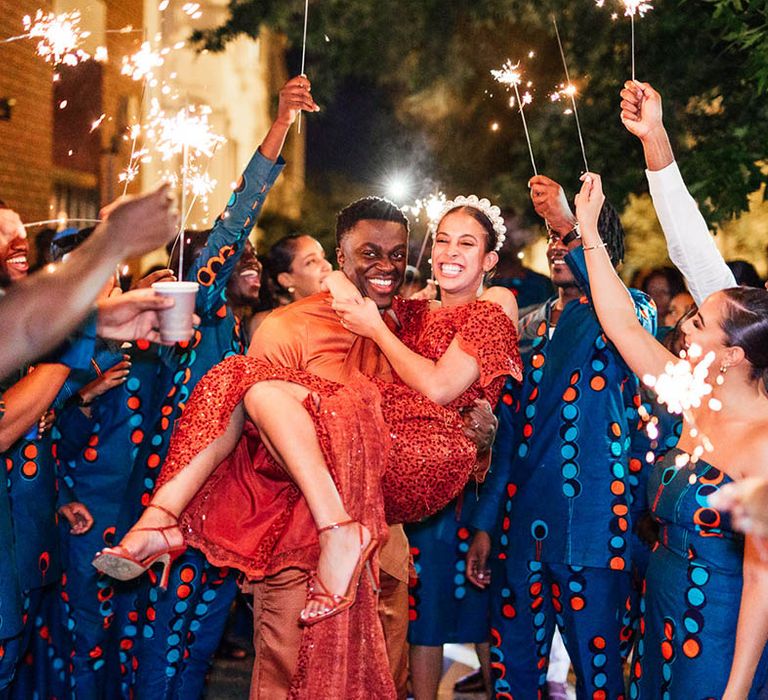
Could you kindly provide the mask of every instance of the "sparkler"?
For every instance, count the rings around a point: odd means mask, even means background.
[[[707,380],[711,364],[715,358],[715,353],[710,351],[703,358],[701,348],[694,344],[689,350],[687,357],[694,359],[701,358],[695,366],[687,359],[685,353],[681,353],[681,360],[667,363],[664,372],[658,376],[646,375],[642,378],[643,383],[653,389],[660,404],[665,405],[670,413],[682,414],[691,427],[690,431],[691,437],[698,437],[700,442],[691,455],[680,455],[680,459],[676,461],[678,468],[698,461],[705,451],[711,452],[713,448],[712,443],[706,435],[699,433],[692,410],[700,408],[708,396],[707,405],[711,411],[721,411],[722,405],[718,399],[711,397],[713,386]]]
[[[131,150],[128,164],[124,170],[118,175],[118,181],[124,183],[123,196],[127,193],[128,186],[137,176],[139,172],[139,164],[145,161],[149,152],[147,148],[136,149],[138,138],[141,134],[142,128],[140,124],[135,124],[129,128],[129,135],[123,138],[131,138]]]
[[[193,155],[201,155],[212,156],[216,147],[225,142],[225,138],[214,133],[208,121],[208,115],[212,112],[209,106],[191,106],[180,109],[176,114],[168,117],[160,110],[157,101],[153,99],[153,105],[150,124],[147,130],[148,135],[155,139],[155,147],[164,162],[177,155],[183,154],[184,147],[188,147]]]
[[[147,136],[154,141],[154,149],[164,162],[181,156],[181,209],[180,236],[179,277],[182,277],[184,247],[183,242],[183,233],[191,207],[187,209],[187,197],[190,193],[194,195],[192,206],[199,197],[206,197],[216,183],[200,170],[199,160],[203,155],[210,159],[218,147],[226,142],[225,138],[214,133],[208,121],[208,116],[211,112],[210,108],[205,106],[198,107],[192,106],[186,107],[169,117],[160,109],[159,104],[155,98],[150,113],[150,123],[146,130]],[[168,179],[178,183],[178,178],[173,176]]]
[[[566,79],[566,84],[560,93],[570,98],[575,119],[585,170],[585,172],[589,172],[589,168],[586,153],[576,102],[575,97],[577,92],[575,86],[571,83],[566,59],[556,18],[553,14],[552,19],[556,35],[562,61]]]
[[[74,66],[83,61],[92,59],[102,63],[108,60],[107,48],[99,45],[92,56],[80,46],[92,34],[80,28],[81,13],[77,10],[58,14],[37,9],[34,18],[28,15],[24,16],[22,22],[26,33],[0,40],[0,45],[24,39],[39,39],[37,46],[37,54],[55,67],[61,64],[69,66]],[[106,33],[131,33],[137,31],[130,25],[122,28],[106,30]],[[54,73],[53,78],[54,82],[58,80],[58,74]]]
[[[419,269],[424,256],[427,244],[430,238],[430,231],[438,222],[437,220],[447,201],[446,195],[440,191],[423,199],[417,199],[413,205],[405,208],[412,215],[418,223],[423,212],[426,217],[426,231],[416,263],[415,267]]]
[[[164,65],[166,56],[173,50],[178,50],[184,47],[185,41],[179,41],[171,47],[166,47],[159,50],[153,50],[150,42],[145,40],[138,51],[132,55],[123,57],[122,62],[121,73],[130,77],[134,80],[143,82],[140,104],[144,105],[144,100],[149,88],[153,88],[158,85],[158,81],[155,77],[155,70]],[[123,196],[127,193],[128,185],[138,176],[139,164],[151,160],[148,154],[148,149],[144,148],[137,150],[137,140],[143,128],[138,124],[129,128],[129,137],[131,141],[131,149],[128,166],[119,176],[119,181],[124,183]],[[153,101],[150,117],[158,117],[161,111],[158,103]],[[162,94],[169,95],[172,89],[163,81],[161,88]],[[170,78],[176,77],[174,72]],[[159,33],[156,38],[160,37]]]
[[[91,133],[97,129],[101,124],[107,115],[103,112],[96,120],[92,122],[91,127],[89,133]]]
[[[31,222],[23,224],[23,228],[30,228],[55,224],[61,227],[65,226],[69,223],[79,223],[96,224],[101,222],[101,219],[81,218],[70,218],[63,216],[58,218]]]
[[[532,102],[532,97],[529,91],[521,97],[519,90],[519,86],[522,81],[522,77],[519,67],[519,63],[513,64],[510,58],[507,60],[500,69],[490,71],[495,80],[501,84],[513,89],[515,94],[525,134],[534,175],[538,175],[530,138],[524,111],[524,106]],[[514,106],[513,100],[510,100],[510,107]],[[526,85],[530,86],[530,82]]]
[[[64,13],[58,15],[38,9],[33,19],[28,15],[23,17],[24,34],[4,39],[1,43],[8,43],[27,38],[38,38],[37,53],[48,62],[55,66],[61,64],[75,66],[81,61],[89,59],[90,55],[80,47],[84,39],[90,36],[90,32],[84,31],[79,26],[81,16],[79,11]]]
[[[305,75],[306,44],[307,42],[308,14],[308,10],[309,0],[305,0],[304,24],[303,29],[302,57],[301,62],[301,75]],[[300,109],[297,120],[297,133],[301,133],[302,112]]]
[[[147,80],[152,88],[157,85],[157,80],[154,76],[154,71],[163,65],[165,61],[162,52],[152,50],[150,42],[144,41],[137,52],[129,56],[123,56],[122,61],[121,74],[130,76],[133,81]]]
[[[694,366],[685,358],[675,362],[668,362],[663,373],[657,377],[652,375],[644,375],[643,382],[648,386],[654,389],[659,403],[665,404],[670,412],[680,414],[691,409],[700,407],[704,398],[712,393],[713,387],[707,380],[710,366],[714,360],[715,356],[714,352],[709,352]],[[689,357],[694,358],[701,357],[701,349],[694,345],[690,348]]]
[[[653,9],[652,4],[646,0],[622,0],[625,7],[625,16],[630,16],[631,30],[631,66],[632,80],[635,81],[635,17],[638,13],[642,18],[648,10]]]

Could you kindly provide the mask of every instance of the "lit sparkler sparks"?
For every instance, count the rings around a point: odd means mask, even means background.
[[[129,183],[133,182],[138,175],[141,161],[148,153],[147,149],[136,149],[138,139],[142,132],[142,128],[140,124],[135,124],[129,128],[129,134],[123,137],[131,140],[131,150],[128,164],[124,170],[118,175],[118,181],[124,183],[123,195],[126,194]]]
[[[89,134],[90,133],[91,133],[97,129],[105,119],[106,115],[105,113],[102,113],[96,120],[92,122],[90,130]]]
[[[645,0],[622,0],[625,7],[625,16],[629,16],[632,17],[638,14],[642,17],[649,11],[653,9],[652,3]]]
[[[436,220],[442,211],[447,201],[446,195],[439,190],[436,194],[432,194],[428,197],[415,200],[413,205],[404,207],[405,211],[413,216],[416,222],[420,221],[423,214],[426,218],[426,222],[428,226],[432,226],[437,222]]]
[[[200,4],[193,2],[186,2],[182,7],[183,12],[188,15],[192,19],[198,19],[202,16],[202,12],[200,9]]]
[[[212,110],[206,106],[187,106],[169,117],[161,110],[157,99],[152,99],[149,124],[145,130],[146,135],[153,143],[153,148],[164,162],[180,157],[181,161],[180,177],[174,173],[165,175],[172,182],[181,182],[181,209],[180,236],[185,227],[187,218],[196,200],[200,199],[205,203],[207,195],[216,184],[201,167],[201,159],[205,156],[210,159],[218,147],[226,142],[225,138],[214,133],[207,119]],[[180,246],[179,264],[180,276],[183,265],[184,242]],[[187,197],[192,194],[192,204],[187,209]]]
[[[200,173],[195,173],[189,176],[189,188],[194,197],[199,198],[206,198],[215,188],[217,183],[216,179],[211,178],[207,172]]]
[[[701,348],[694,344],[690,348],[687,356],[692,359],[702,358],[694,365],[686,358],[685,353],[681,354],[681,360],[667,363],[664,371],[660,376],[646,375],[641,380],[656,393],[657,400],[660,404],[665,405],[670,413],[683,414],[690,427],[690,435],[699,439],[699,444],[690,455],[681,455],[680,461],[676,460],[678,468],[697,461],[706,451],[711,452],[713,448],[712,443],[706,435],[700,433],[691,410],[700,408],[706,399],[709,409],[713,411],[721,411],[722,403],[712,396],[713,386],[707,380],[711,365],[715,358],[715,352],[709,352],[703,358]]]
[[[185,148],[189,148],[191,156],[196,157],[203,155],[210,157],[218,146],[226,142],[225,138],[214,133],[208,121],[208,116],[211,112],[210,108],[206,106],[197,107],[193,106],[181,109],[175,114],[169,117],[160,109],[157,101],[153,100],[150,115],[150,123],[147,129],[147,135],[155,141],[155,148],[161,156],[161,160],[166,161],[177,155],[181,155]]]
[[[634,81],[636,77],[635,63],[635,16],[639,14],[640,17],[644,17],[645,13],[653,8],[650,2],[643,0],[622,0],[625,8],[625,16],[630,16],[631,32],[631,68],[632,80]]]
[[[683,413],[693,408],[699,408],[702,404],[703,399],[712,393],[713,387],[707,380],[710,366],[715,358],[714,352],[710,352],[694,365],[686,358],[675,362],[668,362],[663,373],[657,377],[650,375],[643,376],[643,382],[656,392],[658,402],[667,406],[669,412],[679,414]],[[689,352],[689,357],[694,358],[700,357],[701,349],[694,345]]]
[[[519,63],[515,64],[512,63],[511,59],[507,59],[507,60],[500,69],[494,69],[490,71],[495,80],[501,84],[508,87],[519,86],[522,80],[522,76],[519,67]]]
[[[163,65],[165,60],[161,52],[152,50],[150,42],[144,41],[137,52],[129,56],[123,56],[122,61],[121,74],[129,76],[135,81],[147,80],[151,87],[157,86],[157,81],[154,76],[154,71]]]
[[[89,54],[81,48],[82,41],[91,34],[80,29],[80,12],[76,10],[72,12],[57,15],[53,13],[46,13],[38,9],[33,20],[30,16],[23,17],[23,24],[26,34],[10,39],[23,38],[38,38],[37,53],[47,61],[55,66],[61,64],[72,66],[90,58]]]
[[[430,239],[430,232],[437,223],[440,215],[444,208],[447,201],[446,195],[442,191],[438,191],[425,198],[421,198],[416,200],[413,205],[404,207],[404,210],[412,216],[416,222],[420,222],[422,216],[425,217],[426,231],[422,243],[415,267],[419,268],[423,259],[426,249],[427,244]]]
[[[524,107],[532,102],[532,97],[529,91],[521,97],[519,90],[519,86],[522,81],[522,75],[519,67],[520,63],[513,64],[511,59],[507,59],[500,69],[490,70],[491,74],[497,82],[507,87],[507,89],[512,88],[514,91],[525,134],[534,175],[538,175],[530,138],[524,111]],[[510,99],[510,107],[515,106]],[[526,85],[531,86],[530,82]]]

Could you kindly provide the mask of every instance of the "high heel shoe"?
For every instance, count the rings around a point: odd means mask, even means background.
[[[304,625],[310,626],[344,611],[353,606],[364,567],[375,592],[380,592],[378,584],[373,574],[371,560],[378,545],[377,541],[371,538],[367,545],[363,545],[363,527],[361,523],[351,519],[329,525],[318,530],[318,534],[352,524],[357,525],[360,542],[360,552],[358,561],[355,567],[344,595],[336,594],[329,591],[316,573],[311,584],[307,602],[318,601],[324,605],[325,609],[317,613],[307,613],[306,609],[301,612],[299,622]]]
[[[97,570],[119,580],[126,581],[136,578],[147,571],[156,563],[162,563],[163,567],[159,586],[164,591],[167,587],[171,566],[176,559],[186,551],[186,545],[172,547],[165,532],[178,527],[177,516],[161,506],[150,503],[146,508],[153,508],[161,511],[174,519],[174,524],[150,528],[133,528],[133,532],[145,531],[150,532],[154,531],[162,534],[167,546],[164,550],[140,560],[135,557],[124,546],[109,547],[96,554],[92,564]]]

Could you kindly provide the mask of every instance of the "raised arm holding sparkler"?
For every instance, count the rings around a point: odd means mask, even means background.
[[[748,697],[768,636],[768,568],[760,562],[750,535],[744,543],[727,518],[703,499],[732,479],[767,475],[768,467],[768,291],[737,286],[706,297],[696,314],[681,325],[694,374],[699,363],[709,361],[708,375],[714,401],[694,403],[685,414],[680,442],[655,468],[648,480],[652,514],[662,531],[660,546],[653,551],[647,575],[646,610],[642,628],[648,640],[664,638],[665,630],[679,630],[682,636],[682,653],[670,671],[664,652],[648,642],[633,682],[641,696],[656,697],[664,686],[673,697],[704,695],[734,700]],[[602,326],[631,369],[640,376],[661,375],[674,356],[640,327],[631,311],[630,299],[608,258],[595,226],[604,197],[600,177],[590,172],[584,176],[576,207],[596,313]],[[668,591],[689,588],[693,582],[699,617],[692,631],[687,601],[669,598]],[[690,552],[695,552],[697,573],[692,577]],[[706,453],[701,447],[704,433],[710,440]],[[735,607],[739,607],[738,622],[732,618]],[[679,396],[681,404],[689,397]]]
[[[268,132],[246,167],[224,211],[220,214],[211,230],[204,248],[199,251],[190,268],[183,275],[185,279],[197,281],[200,285],[197,296],[196,309],[202,318],[210,317],[215,323],[219,320],[215,313],[225,304],[224,291],[242,252],[245,242],[256,223],[260,211],[272,186],[279,176],[285,164],[280,155],[289,131],[301,111],[316,112],[319,108],[312,98],[310,81],[305,76],[297,76],[288,81],[280,91],[277,114]]]
[[[650,84],[637,81],[627,81],[621,91],[621,120],[627,130],[641,141],[643,147],[651,196],[666,239],[670,258],[686,279],[686,283],[697,304],[716,291],[736,286],[735,278],[717,248],[697,204],[688,192],[675,160],[669,138],[663,123],[662,97]]]

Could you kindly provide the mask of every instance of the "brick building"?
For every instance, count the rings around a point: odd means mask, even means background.
[[[179,108],[156,88],[148,88],[120,73],[122,57],[135,53],[147,37],[155,48],[171,46],[187,39],[192,29],[218,24],[226,14],[226,0],[201,2],[201,16],[193,18],[185,11],[183,0],[173,0],[160,12],[157,0],[53,0],[47,2],[20,0],[13,4],[5,3],[0,13],[0,39],[23,34],[23,15],[33,15],[38,8],[57,13],[81,10],[81,29],[91,32],[82,47],[92,55],[98,47],[107,47],[107,61],[88,60],[73,67],[54,67],[36,54],[36,40],[26,39],[0,45],[0,197],[19,212],[25,222],[64,217],[94,218],[100,207],[124,192],[118,177],[128,162],[132,145],[126,137],[130,125],[141,121],[149,108],[150,97],[157,97],[168,111]],[[241,38],[219,54],[199,54],[188,48],[172,51],[156,74],[189,104],[208,104],[212,109],[210,120],[215,131],[228,139],[210,163],[210,173],[219,183],[209,198],[211,213],[215,214],[228,199],[230,188],[268,127],[279,88],[287,76],[283,40],[265,31],[257,42]],[[269,208],[278,208],[288,218],[298,219],[304,182],[304,140],[293,133],[285,149],[289,166],[270,199]],[[146,164],[129,191],[150,188],[158,182],[158,167]],[[198,207],[188,221],[191,225],[206,226],[206,214]]]

